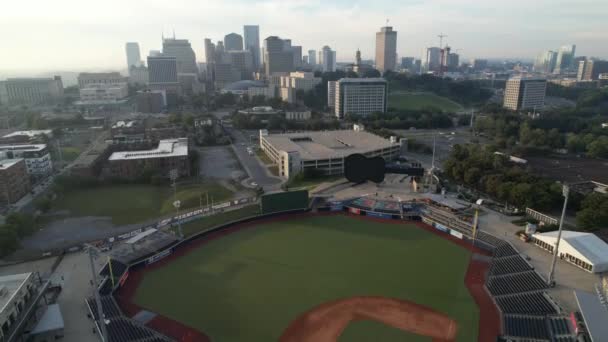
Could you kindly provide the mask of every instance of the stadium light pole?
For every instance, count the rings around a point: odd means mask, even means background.
[[[94,247],[90,245],[87,245],[92,276],[93,286],[93,290],[97,308],[98,321],[98,325],[101,331],[102,338],[102,342],[109,342],[107,330],[103,313],[101,300],[97,283],[97,279],[94,262],[94,255],[96,251]]]
[[[560,220],[557,238],[550,270],[547,281],[549,286],[553,286],[554,282],[554,276],[555,270],[561,238],[564,220],[568,201],[569,195],[570,190],[568,185],[564,185],[562,190],[564,198],[564,201]]]

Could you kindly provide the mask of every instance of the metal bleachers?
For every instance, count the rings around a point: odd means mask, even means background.
[[[550,336],[549,331],[544,317],[523,316],[509,315],[504,315],[504,336],[511,336],[522,337],[549,341]]]
[[[528,271],[533,269],[531,265],[527,262],[519,255],[510,256],[497,259],[493,261],[491,268],[489,272],[490,275],[502,275],[515,273]]]
[[[548,288],[546,283],[535,271],[529,271],[527,272],[517,273],[499,276],[490,277],[487,283],[487,287],[491,294],[496,296],[542,290]]]
[[[516,294],[496,297],[495,299],[498,306],[504,314],[518,314],[541,315],[545,315],[558,314],[558,310],[550,299],[542,292],[534,292],[532,293]]]

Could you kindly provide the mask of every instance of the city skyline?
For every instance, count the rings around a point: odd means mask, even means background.
[[[589,0],[564,0],[557,7],[553,1],[544,0],[532,2],[518,0],[509,2],[460,0],[400,1],[383,0],[370,4],[360,1],[335,1],[330,4],[319,1],[298,0],[285,2],[276,0],[248,1],[243,0],[225,1],[212,0],[201,3],[189,0],[180,1],[176,4],[157,1],[148,2],[144,8],[138,3],[109,0],[107,5],[93,12],[77,0],[61,0],[51,3],[32,0],[10,3],[0,15],[0,28],[12,33],[5,40],[4,48],[13,53],[3,56],[0,70],[35,70],[124,69],[124,44],[131,41],[140,43],[142,57],[147,56],[149,50],[158,50],[162,46],[161,35],[172,36],[174,30],[177,38],[190,40],[197,55],[197,62],[204,62],[203,38],[208,37],[216,41],[233,32],[243,35],[243,25],[260,25],[260,41],[271,35],[287,37],[306,51],[328,45],[337,52],[338,62],[354,60],[355,51],[360,48],[364,59],[374,58],[375,32],[387,23],[400,33],[397,42],[399,57],[419,56],[424,48],[440,45],[437,36],[441,31],[449,36],[443,42],[461,50],[460,54],[465,58],[522,58],[533,59],[544,50],[553,49],[566,44],[577,44],[577,55],[608,57],[608,47],[604,43],[608,37],[602,21],[608,14],[608,5]],[[294,20],[298,20],[302,25],[294,25]],[[342,18],[338,24],[334,18]]]

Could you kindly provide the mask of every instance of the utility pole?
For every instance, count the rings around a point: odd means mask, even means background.
[[[101,301],[98,288],[96,272],[94,262],[94,254],[95,252],[94,247],[89,245],[88,250],[90,264],[92,275],[93,286],[93,290],[97,308],[98,320],[98,325],[101,331],[102,338],[102,342],[109,342],[108,335],[106,327],[105,320],[103,313]]]
[[[559,226],[556,244],[553,253],[553,257],[549,275],[547,281],[549,286],[553,286],[554,282],[554,274],[558,255],[559,251],[559,246],[561,239],[562,232],[564,220],[565,215],[569,196],[569,190],[570,190],[568,185],[564,185],[562,190],[564,198],[563,208],[562,211]]]

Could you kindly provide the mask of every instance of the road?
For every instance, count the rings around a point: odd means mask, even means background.
[[[247,150],[247,146],[251,145],[249,141],[249,137],[244,135],[242,131],[234,129],[230,129],[230,132],[233,137],[233,149],[239,160],[253,181],[265,188],[274,188],[279,186],[282,181],[280,178],[270,175],[267,168],[261,164],[259,160],[255,155],[251,156]]]

